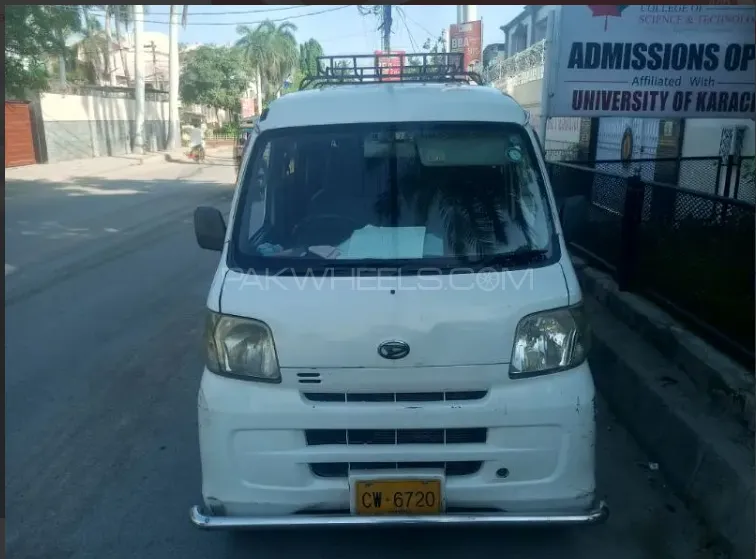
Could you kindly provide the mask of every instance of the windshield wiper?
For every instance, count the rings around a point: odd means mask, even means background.
[[[549,249],[539,249],[528,247],[522,247],[510,252],[487,255],[479,259],[470,262],[473,266],[490,267],[498,266],[503,267],[534,264],[545,259],[549,252]]]

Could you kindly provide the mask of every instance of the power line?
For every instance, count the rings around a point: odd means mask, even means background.
[[[405,18],[409,19],[409,21],[416,25],[423,31],[432,39],[435,39],[439,37],[434,33],[432,33],[426,28],[408,15],[405,14]]]
[[[261,20],[249,22],[200,22],[188,21],[186,26],[230,26],[249,25],[249,26],[261,24],[265,22],[284,22],[293,19],[318,15],[352,7],[353,6],[348,5],[346,6],[339,6],[322,10],[300,14],[282,18]],[[169,25],[170,21],[161,21],[142,19],[143,23],[151,23]],[[102,13],[98,15],[102,18]]]
[[[236,11],[218,12],[196,12],[190,11],[187,15],[194,16],[211,16],[232,15],[253,14],[257,14],[298,9],[306,8],[312,5],[299,5],[295,6],[291,6],[261,9]],[[169,16],[171,12],[151,12],[147,15],[154,16]]]
[[[401,7],[397,7],[397,10],[402,19],[404,26],[407,31],[409,40],[414,52],[420,52],[420,50],[417,46],[410,30],[407,23],[407,19],[403,9]]]

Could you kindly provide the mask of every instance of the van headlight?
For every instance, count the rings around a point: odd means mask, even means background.
[[[205,333],[206,363],[209,370],[216,374],[263,382],[279,383],[281,379],[278,361],[272,334],[269,328],[264,322],[209,312],[206,322]]]
[[[536,313],[525,317],[518,324],[515,335],[509,373],[510,378],[519,378],[543,375],[573,368],[581,364],[586,358],[590,345],[590,337],[582,305]]]

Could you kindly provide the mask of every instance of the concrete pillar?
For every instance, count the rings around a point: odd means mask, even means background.
[[[134,5],[133,8],[134,23],[135,69],[134,68],[135,84],[135,112],[134,153],[139,154],[144,154],[144,122],[145,100],[144,61],[144,41],[143,36],[144,16],[143,5]]]

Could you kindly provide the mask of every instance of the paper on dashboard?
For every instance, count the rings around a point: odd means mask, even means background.
[[[378,227],[369,225],[361,229],[355,231],[350,238],[339,246],[342,258],[353,259],[406,259],[423,258],[426,227]]]

